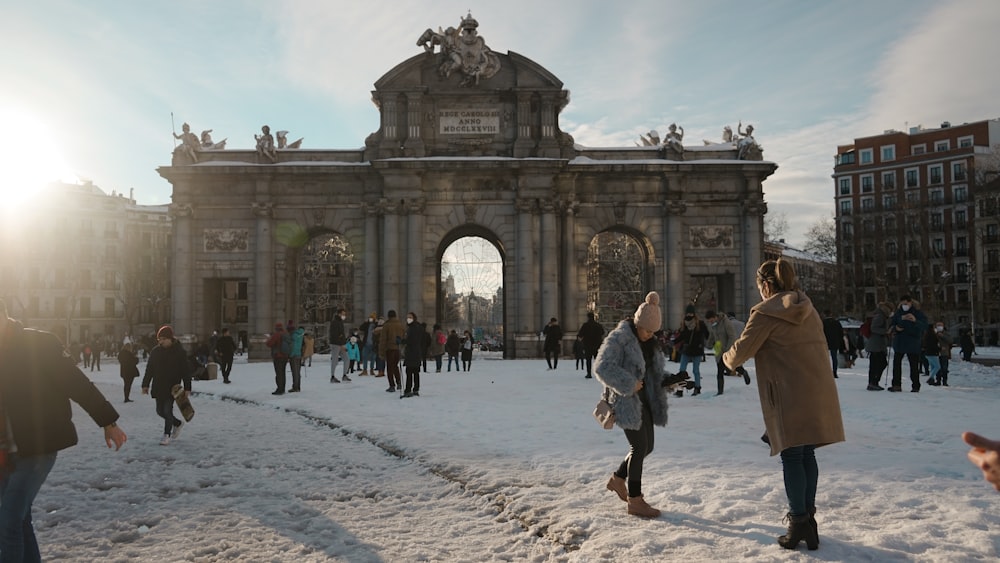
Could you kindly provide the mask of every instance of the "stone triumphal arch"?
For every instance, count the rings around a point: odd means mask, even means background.
[[[490,51],[470,14],[455,28],[420,35],[421,51],[390,70],[376,82],[372,97],[380,112],[380,127],[356,150],[310,149],[287,143],[281,130],[276,143],[265,126],[252,150],[220,148],[209,139],[198,146],[181,145],[171,164],[158,170],[173,186],[173,322],[178,333],[205,335],[222,325],[249,333],[252,344],[271,331],[276,321],[326,319],[330,308],[347,307],[350,323],[357,325],[373,311],[413,311],[432,324],[442,313],[441,251],[463,234],[483,237],[496,246],[503,258],[503,343],[507,357],[529,357],[539,354],[538,333],[550,316],[559,318],[570,340],[591,306],[599,311],[628,311],[636,303],[590,304],[587,297],[613,293],[595,290],[587,275],[592,241],[602,233],[624,233],[640,245],[645,265],[639,293],[655,289],[662,294],[665,325],[678,324],[685,305],[697,297],[699,307],[742,312],[758,300],[753,274],[762,257],[763,182],[777,167],[764,159],[750,129],[715,143],[683,144],[683,128],[672,127],[662,143],[655,131],[641,137],[641,147],[584,148],[560,129],[559,114],[570,98],[560,79],[532,60],[515,52]],[[315,257],[317,242],[335,234],[351,261],[340,269]],[[231,303],[229,287],[246,287],[240,303]],[[322,294],[341,295],[346,291],[351,298],[325,299]],[[310,278],[328,287],[307,286]],[[619,319],[600,318],[609,325]]]

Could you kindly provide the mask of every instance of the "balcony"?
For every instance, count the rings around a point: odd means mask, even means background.
[[[967,175],[964,170],[960,171],[955,171],[953,180],[956,181],[965,181],[967,177]]]
[[[943,175],[939,173],[935,174],[931,174],[930,179],[930,183],[933,184],[939,184],[943,183]]]

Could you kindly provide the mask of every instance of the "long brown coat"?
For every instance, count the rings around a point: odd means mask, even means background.
[[[723,357],[725,364],[733,369],[754,357],[762,412],[773,456],[790,447],[805,445],[821,446],[845,440],[838,394],[833,376],[830,356],[819,315],[806,295],[796,290],[778,293],[753,307],[748,321],[741,335]]]

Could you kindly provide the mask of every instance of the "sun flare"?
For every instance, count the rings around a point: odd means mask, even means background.
[[[8,216],[30,202],[32,198],[47,184],[54,181],[75,181],[73,173],[63,157],[48,126],[40,119],[18,108],[0,107],[0,123],[4,124],[6,134],[0,137],[0,208],[4,209]]]

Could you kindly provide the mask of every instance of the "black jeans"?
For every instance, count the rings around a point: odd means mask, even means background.
[[[181,425],[180,420],[173,416],[173,410],[174,400],[173,396],[168,394],[166,397],[158,397],[155,399],[156,403],[156,413],[164,419],[164,435],[172,435],[173,429]]]
[[[615,472],[615,475],[627,481],[629,497],[642,496],[641,482],[644,458],[653,451],[654,443],[654,431],[650,409],[647,403],[642,403],[642,420],[641,427],[637,430],[623,430],[630,446],[629,453]]]
[[[815,500],[818,482],[818,467],[815,456],[815,445],[805,445],[792,447],[781,451],[780,455],[783,467],[783,475],[786,493],[789,503],[789,510],[793,515],[800,516],[808,514],[811,508],[815,508]]]
[[[910,369],[911,389],[919,390],[920,386],[920,377],[919,365],[920,354],[904,354],[896,351],[893,358],[892,387],[901,387],[902,367],[902,363],[904,356],[909,360]]]
[[[224,380],[228,380],[234,361],[233,356],[226,356],[220,355],[218,358],[219,367],[222,374]]]

